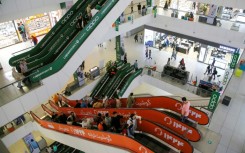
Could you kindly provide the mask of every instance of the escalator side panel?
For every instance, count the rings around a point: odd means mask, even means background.
[[[112,133],[100,131],[86,129],[76,126],[61,124],[53,122],[42,120],[38,117],[32,112],[30,112],[31,115],[36,122],[39,123],[42,127],[53,130],[63,133],[65,133],[82,138],[101,143],[109,145],[113,145],[113,146],[126,149],[136,153],[141,152],[142,148],[148,153],[153,153],[152,151],[136,141],[128,137],[123,136],[123,135]]]
[[[135,98],[135,104],[132,106],[135,108],[160,108],[169,109],[180,114],[181,114],[182,104],[182,102],[166,96],[155,96],[153,97],[139,97]],[[193,107],[190,107],[190,113],[188,117],[189,118],[197,122],[202,125],[205,125],[209,123],[209,119],[208,115],[204,112]],[[122,104],[122,107],[126,107],[126,103],[127,99],[126,98],[122,98],[121,100]]]
[[[201,136],[199,130],[194,127],[192,127],[178,120],[156,110],[152,109],[136,109],[130,108],[132,109],[117,109],[118,114],[120,114],[126,117],[128,117],[133,113],[138,115],[145,119],[147,119],[159,124],[165,127],[182,136],[187,138],[189,140],[195,142],[200,140]],[[88,108],[84,109],[80,108],[70,108],[72,107],[67,108],[63,107],[56,107],[57,110],[66,113],[64,114],[68,114],[71,112],[75,112],[77,116],[92,115],[96,115],[99,113],[104,114],[108,113],[112,114],[115,110],[116,109],[108,109],[104,108],[100,109],[94,109]],[[50,104],[53,107],[52,101]]]

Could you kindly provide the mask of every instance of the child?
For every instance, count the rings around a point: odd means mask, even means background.
[[[33,44],[34,42],[34,46],[36,46],[38,42],[38,40],[36,36],[32,35],[31,37],[32,39]]]

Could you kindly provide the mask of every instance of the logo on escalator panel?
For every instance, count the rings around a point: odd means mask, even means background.
[[[147,149],[143,146],[140,146],[139,149],[140,152],[141,150],[141,153],[148,153]]]
[[[99,16],[96,16],[87,27],[86,30],[87,31],[91,30],[92,27],[93,29],[93,27],[99,19]]]

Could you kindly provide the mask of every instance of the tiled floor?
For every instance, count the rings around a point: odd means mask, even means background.
[[[232,99],[230,106],[219,105],[212,119],[209,129],[213,131],[221,134],[221,140],[215,153],[245,153],[245,144],[244,146],[245,138],[245,125],[244,118],[245,120],[245,115],[244,111],[242,111],[245,107],[245,103],[244,97],[240,93],[236,93],[236,98]],[[86,59],[85,70],[86,71],[95,65],[99,65],[99,63],[105,63],[109,60],[115,60],[115,43],[113,39],[111,42],[105,42],[103,48],[95,47],[91,53]],[[25,43],[21,43],[1,50],[1,54],[0,61],[4,69],[0,71],[0,85],[4,84],[8,84],[8,81],[13,81],[10,75],[11,68],[8,64],[8,60],[12,53],[24,48],[31,46],[30,41]],[[134,43],[133,37],[128,37],[130,38],[125,38],[125,48],[128,55],[128,60],[131,64],[137,59],[140,67],[143,67],[146,63],[144,51],[145,49],[144,45],[139,43]],[[205,71],[206,65],[196,62],[196,59],[185,57],[187,70],[191,72],[194,76],[198,76],[198,78],[204,78],[203,72]],[[171,52],[162,51],[152,48],[152,56],[153,60],[157,62],[157,70],[162,71],[163,66],[166,62],[167,58],[171,56]],[[171,61],[171,65],[177,66],[181,58],[180,53],[176,61]],[[159,94],[163,94],[163,92],[158,90]]]

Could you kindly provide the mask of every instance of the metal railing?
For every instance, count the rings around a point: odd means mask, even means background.
[[[167,75],[165,74],[162,78],[162,72],[156,71],[152,71],[151,69],[151,73],[150,76],[160,80],[177,87],[181,89],[185,90],[194,94],[200,96],[200,98],[196,97],[191,97],[185,96],[189,99],[187,100],[195,101],[195,106],[207,106],[209,101],[209,99],[212,93],[212,91],[210,91],[203,89],[199,87],[198,88],[198,84],[199,80],[197,80],[197,84],[195,86],[192,82],[192,80],[187,80],[189,81],[185,84],[182,83],[182,80],[180,80],[177,78]],[[178,100],[181,100],[181,97],[184,95],[174,95],[169,97],[174,98]],[[148,73],[149,68],[144,68],[142,74],[150,75]]]

